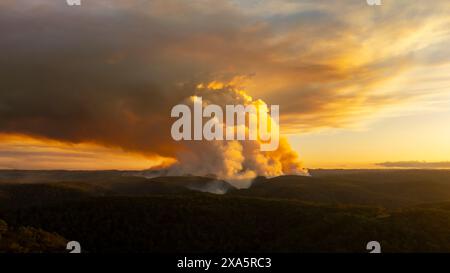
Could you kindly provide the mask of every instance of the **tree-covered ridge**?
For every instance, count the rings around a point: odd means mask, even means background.
[[[119,172],[93,173],[91,180],[87,173],[63,173],[56,176],[42,173],[38,177],[46,177],[49,181],[17,182],[13,180],[0,182],[0,217],[9,223],[2,243],[3,252],[59,252],[62,245],[54,243],[66,240],[53,233],[59,234],[70,240],[80,241],[83,251],[94,252],[319,252],[366,252],[366,243],[375,239],[381,243],[383,252],[450,252],[450,171],[338,171],[314,171],[312,177],[285,176],[268,179],[261,177],[255,180],[251,188],[239,190],[229,186],[227,194],[219,195],[195,191],[192,186],[212,186],[228,187],[226,182],[212,183],[213,178],[185,177],[162,177],[150,179],[125,175]],[[23,178],[20,173],[14,176]]]
[[[22,227],[14,228],[9,226],[5,221],[0,219],[0,253],[34,253],[65,252],[65,248],[67,243],[67,240],[61,236],[53,232],[51,233],[38,228],[30,227]]]

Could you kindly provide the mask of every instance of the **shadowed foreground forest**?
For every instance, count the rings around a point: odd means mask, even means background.
[[[137,172],[102,171],[92,172],[46,171],[0,171],[0,252],[65,252],[66,242],[74,240],[80,242],[83,252],[154,252],[159,253],[182,252],[194,253],[215,252],[368,252],[365,248],[368,241],[380,241],[383,252],[450,252],[450,171],[424,170],[312,170],[311,177],[285,176],[268,179],[261,177],[255,179],[249,189],[238,189],[227,183],[213,178],[191,176],[146,178]],[[210,192],[227,192],[224,194],[214,194]]]

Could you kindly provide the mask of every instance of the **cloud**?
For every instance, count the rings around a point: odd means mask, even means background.
[[[37,139],[26,136],[14,135],[6,135],[0,134],[0,169],[59,169],[82,170],[108,170],[112,169],[127,170],[140,170],[148,168],[152,166],[162,166],[172,164],[174,160],[155,156],[151,157],[136,153],[128,152],[118,148],[110,148],[90,143],[72,144],[45,139]]]
[[[450,168],[450,162],[445,161],[443,162],[436,162],[416,161],[400,161],[398,162],[390,162],[376,163],[377,166],[379,166],[391,168],[415,168],[434,169],[445,169]]]

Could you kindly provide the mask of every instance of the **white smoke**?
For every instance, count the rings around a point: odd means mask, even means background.
[[[257,176],[262,176],[271,177],[288,174],[307,175],[307,171],[303,168],[296,152],[290,146],[286,138],[280,137],[279,148],[272,152],[261,152],[260,147],[260,141],[256,140],[234,140],[224,141],[220,140],[206,141],[183,141],[184,149],[177,154],[177,163],[171,166],[168,171],[169,175],[184,175],[213,176],[227,181],[238,187],[248,187],[251,180]],[[235,105],[266,104],[261,100],[255,100],[251,97],[233,80],[227,83],[215,81],[210,83],[199,84],[195,93],[192,97],[186,99],[186,103],[191,103],[194,97],[202,97],[204,106],[210,104],[215,104],[224,107],[231,104]]]

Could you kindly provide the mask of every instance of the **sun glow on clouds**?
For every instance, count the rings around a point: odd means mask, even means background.
[[[173,160],[169,158],[155,157],[146,157],[140,154],[123,151],[121,148],[109,148],[91,143],[72,144],[50,140],[40,139],[27,136],[0,134],[0,169],[57,169],[80,170],[142,170],[157,165],[162,166],[166,164],[170,164]]]
[[[293,135],[294,147],[304,156],[305,167],[313,158],[315,167],[330,158],[330,149],[320,148],[324,146],[340,147],[336,160],[365,162],[374,158],[379,162],[394,160],[438,160],[434,153],[447,145],[439,136],[445,134],[446,119],[439,115],[434,127],[407,117],[398,122],[411,130],[398,153],[418,156],[414,158],[390,158],[392,138],[373,139],[368,135],[363,142],[347,141],[361,135],[354,132],[366,129],[376,121],[379,136],[390,136],[389,119],[412,113],[417,116],[426,115],[431,111],[445,111],[450,93],[450,33],[449,0],[422,1],[411,4],[409,0],[384,0],[382,6],[372,7],[362,1],[218,0],[212,5],[207,1],[158,0],[150,1],[99,0],[90,2],[81,9],[73,9],[51,0],[2,0],[0,4],[0,31],[2,35],[0,62],[1,81],[0,104],[0,133],[37,136],[24,141],[23,147],[6,139],[1,140],[1,166],[19,168],[147,168],[164,158],[175,158],[181,147],[170,140],[170,121],[168,113],[172,106],[202,89],[220,92],[231,81],[247,81],[241,97],[260,99],[270,104],[280,105],[281,133]],[[327,139],[313,134],[324,131],[333,132],[343,137]],[[429,147],[428,152],[412,153],[418,147]],[[355,151],[369,151],[375,145],[378,150],[369,155]],[[51,159],[50,153],[56,156],[65,160]],[[427,138],[421,137],[426,130]]]

